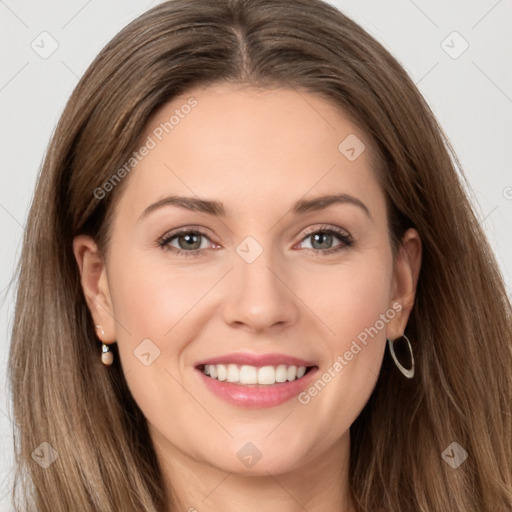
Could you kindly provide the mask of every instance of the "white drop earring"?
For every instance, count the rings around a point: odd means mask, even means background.
[[[101,355],[101,359],[102,363],[106,366],[111,366],[113,362],[114,358],[113,354],[110,349],[109,345],[105,343],[102,343]],[[96,325],[95,327],[100,330],[101,334],[105,335],[104,329],[100,325]]]
[[[111,366],[113,362],[114,357],[113,354],[110,349],[109,345],[108,345],[104,343],[102,345],[102,352],[101,357],[102,363],[106,366]]]

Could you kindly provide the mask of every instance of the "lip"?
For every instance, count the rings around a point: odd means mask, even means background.
[[[317,366],[312,366],[309,370],[303,377],[297,380],[278,383],[271,385],[242,385],[225,381],[221,382],[204,374],[201,368],[195,369],[199,377],[208,389],[216,396],[233,405],[244,408],[268,408],[280,405],[290,400],[298,395],[310,386],[319,369]]]
[[[314,361],[308,361],[284,354],[275,353],[259,354],[248,353],[246,352],[242,353],[231,353],[200,361],[195,364],[196,368],[203,365],[230,364],[246,365],[258,367],[267,366],[277,366],[283,364],[289,366],[303,366],[307,367],[316,365]]]

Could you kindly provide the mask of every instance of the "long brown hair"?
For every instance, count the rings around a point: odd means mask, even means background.
[[[72,248],[72,238],[81,232],[95,237],[103,251],[108,247],[109,219],[127,178],[100,200],[95,192],[129,159],[151,115],[162,105],[192,87],[222,82],[261,87],[283,86],[322,95],[356,121],[376,147],[379,179],[388,200],[390,236],[395,249],[406,227],[415,226],[423,242],[422,265],[415,302],[406,332],[413,346],[417,372],[413,381],[404,380],[386,353],[375,390],[351,429],[350,483],[360,511],[426,512],[461,511],[497,512],[512,509],[512,346],[511,306],[495,259],[464,191],[462,171],[433,114],[401,66],[379,43],[335,8],[317,0],[174,0],[158,5],[128,25],[100,53],[80,81],[65,108],[46,154],[30,211],[18,270],[19,280],[9,365],[12,385],[17,464],[16,500],[23,511],[34,508],[41,512],[166,511],[163,481],[143,415],[131,396],[118,363],[104,368],[99,359],[99,343],[84,297]],[[441,454],[455,442],[469,454],[467,460],[455,470]],[[57,458],[48,468],[41,468],[32,453],[41,445]]]

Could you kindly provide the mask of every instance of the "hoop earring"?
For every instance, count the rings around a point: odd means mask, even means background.
[[[413,379],[415,372],[415,366],[413,352],[412,347],[409,340],[405,334],[393,340],[387,339],[390,353],[397,367],[404,376],[409,379]],[[407,369],[399,362],[396,356],[394,349],[394,342],[401,338],[405,338],[407,343],[410,354],[411,360],[411,368]]]
[[[113,362],[114,358],[113,354],[110,349],[109,345],[108,345],[104,343],[102,345],[102,350],[101,359],[102,363],[106,366],[111,366]]]

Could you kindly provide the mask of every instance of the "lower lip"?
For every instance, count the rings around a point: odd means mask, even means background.
[[[265,408],[277,406],[299,395],[305,388],[309,386],[314,376],[318,370],[318,367],[314,367],[300,379],[283,383],[277,383],[273,385],[241,385],[224,381],[222,382],[207,376],[199,369],[197,369],[205,384],[215,395],[232,404],[240,407],[255,408]]]

